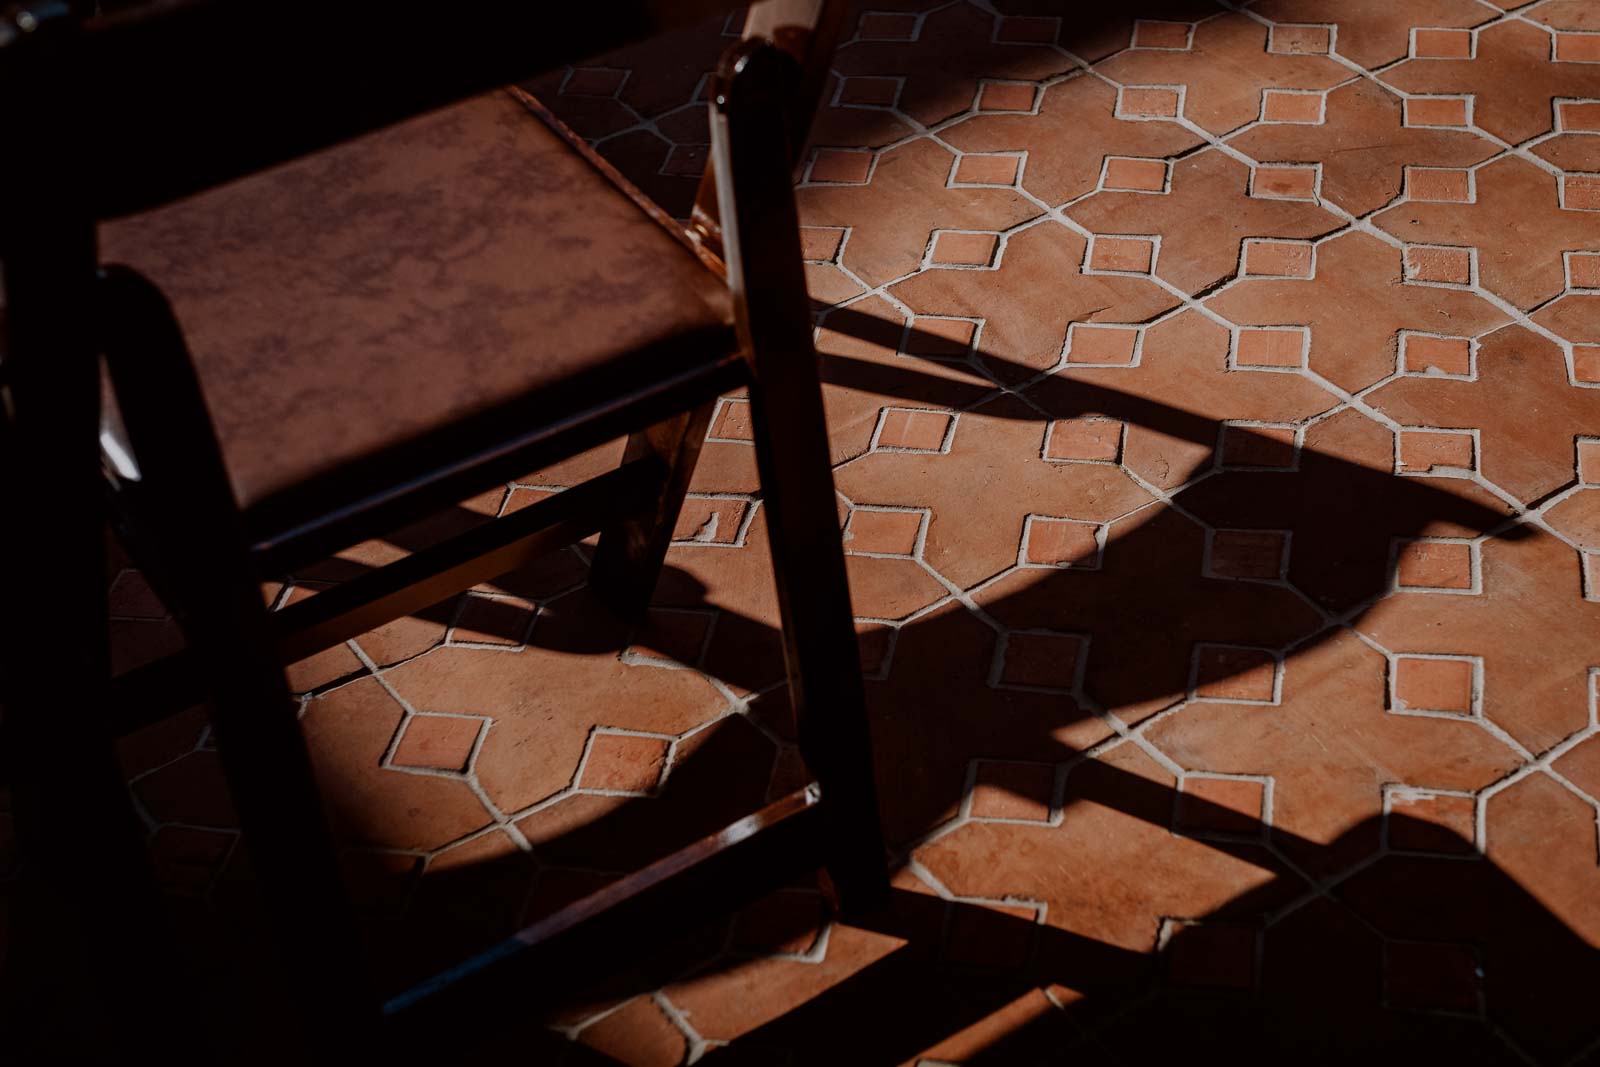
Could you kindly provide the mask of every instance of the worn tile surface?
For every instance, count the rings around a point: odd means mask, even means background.
[[[678,966],[562,1010],[575,1062],[927,1063],[1148,1062],[1164,1057],[1333,1062],[1381,1045],[1392,1062],[1560,1062],[1597,1054],[1592,994],[1600,974],[1600,730],[1600,6],[1580,0],[1266,0],[1227,8],[1190,0],[1107,7],[1032,0],[885,0],[854,15],[799,187],[841,504],[897,889],[891,916],[871,930],[834,923],[803,883],[681,947]],[[747,408],[736,396],[720,408],[650,620],[635,633],[611,621],[586,594],[587,545],[294,668],[305,720],[379,967],[398,983],[802,782],[787,706]],[[728,39],[720,24],[540,79],[540,93],[629,176],[682,215],[705,157],[704,74]],[[232,811],[199,716],[130,739],[124,756],[162,874],[179,900],[219,902],[240,879]],[[120,654],[132,662],[173,639],[159,602],[130,571],[112,587]],[[461,509],[459,521],[522,506],[613,463],[615,448],[536,473]],[[396,551],[370,546],[276,594],[292,600]]]

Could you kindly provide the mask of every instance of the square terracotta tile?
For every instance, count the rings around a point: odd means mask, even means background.
[[[1482,1009],[1482,972],[1475,950],[1469,945],[1390,941],[1384,946],[1384,1004],[1390,1008],[1425,1011],[1445,1011],[1461,1014],[1480,1014]]]
[[[1124,425],[1117,420],[1093,416],[1058,420],[1051,423],[1046,433],[1043,456],[1047,460],[1059,462],[1096,462],[1115,463],[1120,457]]]
[[[621,88],[630,73],[626,70],[606,68],[590,68],[580,67],[573,70],[561,87],[560,94],[564,96],[585,97],[614,97]]]
[[[1305,366],[1309,330],[1304,327],[1245,327],[1238,332],[1233,362],[1242,367],[1294,368]]]
[[[470,593],[463,597],[453,626],[448,635],[448,643],[507,647],[514,648],[524,646],[536,620],[538,607],[530,601],[514,597]]]
[[[1428,472],[1448,470],[1475,470],[1475,444],[1472,434],[1465,432],[1443,432],[1428,430],[1402,430],[1399,436],[1400,470],[1408,472]]]
[[[1265,804],[1265,787],[1262,781],[1190,774],[1181,781],[1177,810],[1177,822],[1180,830],[1252,836],[1261,836],[1264,830]]]
[[[740,543],[745,523],[749,515],[750,502],[739,498],[691,496],[683,504],[673,535],[673,541],[683,543],[716,544],[731,546]]]
[[[1099,563],[1101,547],[1099,535],[1102,528],[1094,523],[1075,520],[1030,516],[1026,525],[1024,536],[1025,549],[1024,562],[1039,566],[1096,568]]]
[[[670,743],[664,738],[607,732],[597,732],[592,735],[579,780],[579,787],[588,790],[641,794],[655,791],[667,763]]]
[[[1466,543],[1435,540],[1417,540],[1402,543],[1397,554],[1397,583],[1400,589],[1469,591],[1474,587],[1475,565],[1472,546]]]
[[[1476,677],[1479,661],[1468,658],[1442,658],[1402,655],[1396,656],[1394,663],[1394,707],[1401,711],[1427,711],[1470,716],[1475,710]]]
[[[907,556],[914,554],[925,515],[923,511],[880,510],[857,506],[852,512],[844,535],[846,550],[855,553]]]
[[[1314,275],[1314,246],[1309,242],[1254,239],[1248,239],[1243,244],[1244,274],[1251,276],[1309,279]]]
[[[1274,703],[1277,698],[1278,661],[1269,650],[1228,645],[1198,643],[1194,649],[1194,692],[1198,698],[1233,702]]]
[[[1410,97],[1404,101],[1404,124],[1409,127],[1465,128],[1469,123],[1469,111],[1467,98],[1462,97]]]
[[[1600,33],[1556,33],[1555,57],[1558,62],[1600,63]]]
[[[1254,928],[1238,924],[1218,922],[1192,923],[1173,922],[1169,928],[1165,948],[1169,980],[1175,985],[1208,989],[1241,991],[1255,988],[1259,935]]]
[[[812,262],[832,262],[836,260],[843,243],[846,231],[842,228],[834,227],[802,227],[800,231],[803,258]]]
[[[1569,286],[1574,289],[1600,289],[1600,253],[1568,253],[1567,259]]]
[[[1135,20],[1132,47],[1141,49],[1186,50],[1190,49],[1193,26],[1189,23],[1147,20]]]
[[[1600,484],[1600,439],[1586,438],[1577,440],[1575,445],[1576,455],[1576,466],[1579,483],[1587,485]]]
[[[871,152],[837,149],[820,149],[815,153],[808,178],[811,182],[835,184],[866,184],[870,178],[873,156]]]
[[[1178,116],[1180,107],[1180,97],[1178,92],[1172,88],[1153,86],[1129,86],[1123,88],[1119,94],[1116,113],[1119,118],[1140,119],[1173,118]]]
[[[701,660],[715,617],[715,611],[651,607],[633,634],[627,650],[629,657],[640,657],[652,661],[696,665]]]
[[[860,76],[843,78],[836,99],[839,104],[850,106],[892,107],[898,98],[900,87],[900,78]]]
[[[874,440],[874,448],[904,451],[927,452],[939,452],[944,450],[954,426],[954,418],[947,412],[903,408],[888,407],[881,409],[879,425]]]
[[[1438,59],[1469,59],[1473,52],[1471,31],[1463,29],[1453,29],[1417,28],[1412,31],[1412,56],[1417,58]]]
[[[1007,819],[1046,823],[1050,818],[1056,771],[1052,764],[990,761],[978,761],[971,805],[971,815],[981,818]]]
[[[118,573],[108,590],[108,607],[112,617],[150,620],[165,619],[168,614],[167,609],[138,569],[125,568]]]
[[[749,442],[753,440],[753,429],[750,406],[747,400],[735,398],[723,398],[713,419],[708,435],[710,440]]]
[[[908,354],[923,357],[960,359],[967,356],[971,349],[977,330],[977,324],[969,320],[944,318],[929,316],[914,316],[910,323],[910,333],[903,350]]]
[[[1228,424],[1223,429],[1221,454],[1223,466],[1284,469],[1291,468],[1295,465],[1297,435],[1293,427]]]
[[[661,169],[662,174],[681,177],[698,177],[705,171],[709,161],[709,147],[701,145],[676,145],[671,150]]]
[[[953,178],[954,184],[1013,186],[1016,182],[1021,158],[1014,155],[1002,155],[968,154],[961,157],[956,166]]]
[[[1471,172],[1463,169],[1420,167],[1406,167],[1405,172],[1405,192],[1410,200],[1433,202],[1468,203],[1473,200]]]
[[[1405,264],[1407,280],[1440,284],[1467,285],[1472,282],[1472,250],[1468,248],[1436,246],[1410,245],[1405,248]]]
[[[1286,564],[1289,542],[1288,533],[1280,531],[1234,530],[1218,529],[1211,540],[1208,570],[1212,576],[1230,578],[1268,580],[1282,577]]]
[[[1575,345],[1573,350],[1574,376],[1575,380],[1581,383],[1600,384],[1600,346],[1590,345]]]
[[[1473,797],[1434,793],[1392,792],[1389,797],[1387,828],[1389,846],[1394,849],[1460,855],[1472,854],[1475,850],[1476,826],[1476,803]]]
[[[1056,42],[1062,20],[1054,17],[1009,15],[1000,17],[996,33],[996,41],[1008,43],[1052,44]]]
[[[1563,132],[1600,132],[1600,101],[1570,101],[1557,104],[1558,126]]]
[[[988,82],[983,85],[979,93],[978,110],[985,112],[1024,112],[1033,110],[1038,87],[1028,83]]]
[[[931,263],[943,266],[987,267],[993,262],[999,245],[999,236],[994,233],[976,233],[953,231],[937,231],[929,258]]]
[[[1011,969],[1024,965],[1030,956],[1038,925],[1038,910],[1026,905],[962,904],[955,908],[945,937],[944,958],[947,963],[965,967],[989,969]]]
[[[1302,92],[1269,89],[1262,92],[1261,120],[1270,123],[1295,124],[1321,124],[1324,119],[1325,96],[1319,92]]]
[[[1404,373],[1422,375],[1434,373],[1459,377],[1469,377],[1472,373],[1472,354],[1471,341],[1466,338],[1448,338],[1405,332],[1401,336],[1401,368]]]
[[[1149,274],[1154,260],[1154,242],[1148,238],[1128,237],[1114,237],[1097,235],[1093,238],[1088,265],[1095,270],[1112,272]]]
[[[1568,174],[1563,177],[1563,186],[1562,207],[1567,210],[1580,211],[1600,211],[1600,175],[1588,174]]]
[[[1131,327],[1102,326],[1079,323],[1070,325],[1066,355],[1067,362],[1077,364],[1128,366],[1136,361],[1141,331]]]
[[[1004,639],[1000,677],[1001,684],[1059,689],[1071,689],[1075,683],[1078,668],[1085,652],[1085,642],[1082,635],[1013,631]]]
[[[1258,198],[1315,201],[1317,193],[1318,171],[1314,166],[1280,165],[1258,165],[1252,169],[1250,195]]]
[[[1105,160],[1102,187],[1109,190],[1160,193],[1166,191],[1169,167],[1165,160],[1118,157],[1108,156]]]
[[[1278,54],[1309,55],[1325,55],[1330,51],[1331,35],[1328,26],[1318,25],[1279,23],[1270,28],[1268,52]]]
[[[767,895],[741,911],[733,921],[732,944],[740,951],[757,955],[797,956],[807,954],[816,943],[829,919],[826,902],[820,894],[810,891],[781,890]]]
[[[465,771],[484,723],[483,718],[425,713],[415,713],[407,719],[390,761],[395,766],[457,772]]]
[[[860,17],[857,29],[858,36],[865,40],[884,41],[904,41],[913,40],[916,35],[917,19],[916,15],[884,12],[867,12]]]

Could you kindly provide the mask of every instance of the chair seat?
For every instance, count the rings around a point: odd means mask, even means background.
[[[517,99],[496,91],[194,197],[101,226],[102,262],[131,265],[166,291],[184,331],[241,510],[278,506],[299,486],[353,468],[371,472],[373,458],[422,439],[447,451],[471,449],[542,398],[614,395],[625,376],[664,376],[728,354],[732,341],[730,300],[724,283]]]

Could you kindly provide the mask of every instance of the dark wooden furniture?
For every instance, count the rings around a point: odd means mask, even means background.
[[[345,5],[289,17],[279,2],[174,3],[85,23],[55,2],[12,8],[0,26],[0,97],[28,103],[8,125],[0,242],[5,277],[3,497],[27,519],[3,524],[11,591],[5,610],[5,737],[22,847],[95,954],[108,1001],[134,1028],[149,1008],[152,891],[110,743],[114,735],[206,697],[226,775],[313,1048],[329,1060],[362,1048],[378,1029],[425,1037],[438,1014],[572,977],[617,953],[663,914],[684,925],[726,909],[820,862],[842,908],[870,909],[887,890],[868,739],[790,181],[791,164],[820,81],[787,53],[826,50],[840,14],[831,8],[810,37],[758,8],[785,48],[752,37],[727,55],[716,80],[714,168],[692,230],[677,227],[521,93],[492,87],[730,5],[639,0],[615,5],[384,5],[380,18]],[[716,397],[747,384],[801,747],[817,783],[553,916],[481,957],[380,1005],[362,966],[283,665],[513,569],[539,553],[599,532],[591,581],[620,613],[637,616],[649,601]],[[269,615],[259,582],[622,434],[630,435],[621,467],[591,482]],[[99,496],[102,468],[133,548],[184,626],[187,650],[108,686]],[[75,820],[103,828],[93,848],[58,832]]]

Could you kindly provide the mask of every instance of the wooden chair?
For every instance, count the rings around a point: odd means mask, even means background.
[[[589,13],[470,0],[443,7],[386,6],[381,27],[352,4],[290,15],[279,1],[183,2],[85,22],[54,2],[13,8],[0,28],[0,96],[29,103],[10,127],[0,233],[6,291],[3,353],[5,494],[28,520],[4,524],[14,581],[6,615],[5,728],[23,847],[100,949],[113,999],[135,1004],[150,942],[133,929],[151,898],[110,739],[200,698],[210,700],[215,741],[309,1034],[327,1059],[357,1048],[385,1020],[415,1039],[439,1014],[594,969],[667,915],[682,926],[740,904],[809,866],[823,865],[841,908],[870,909],[886,891],[885,863],[790,177],[842,11],[813,1],[755,8],[752,37],[730,51],[716,76],[713,163],[692,228],[676,225],[522,92],[494,87],[733,5],[719,0],[635,0]],[[717,396],[743,384],[749,397],[800,744],[816,783],[544,920],[483,956],[380,1006],[362,964],[283,666],[514,569],[537,555],[599,532],[590,582],[620,614],[637,618],[649,601]],[[269,615],[259,583],[626,433],[617,470]],[[134,551],[182,623],[187,650],[129,675],[107,694],[100,472]],[[74,818],[111,826],[98,852],[52,840]],[[794,21],[796,7],[823,12],[809,34]]]

